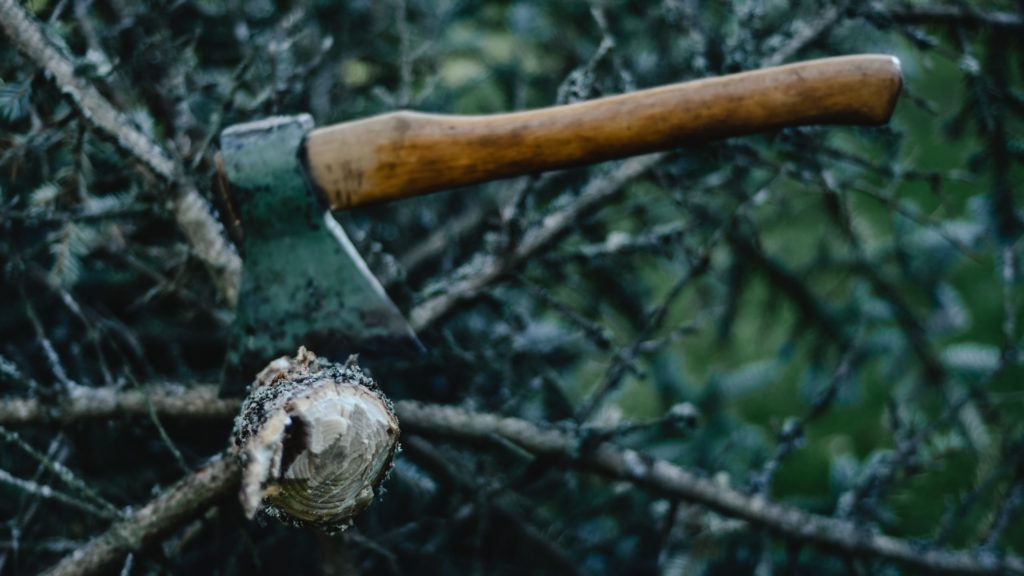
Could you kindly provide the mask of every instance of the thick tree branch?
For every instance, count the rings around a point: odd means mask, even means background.
[[[809,45],[817,41],[836,24],[841,16],[845,13],[848,1],[832,5],[824,9],[811,21],[797,21],[791,40],[761,61],[761,67],[777,66],[785,62]]]
[[[89,122],[112,139],[150,171],[170,184],[172,211],[177,222],[193,251],[206,266],[225,300],[231,307],[236,303],[242,262],[224,235],[221,225],[212,214],[210,206],[184,174],[182,168],[156,143],[136,128],[128,118],[118,110],[89,82],[76,73],[74,64],[47,38],[43,29],[16,0],[0,0],[0,27],[22,53],[51,76],[62,92],[66,94]]]
[[[803,542],[851,554],[877,557],[936,573],[981,574],[1024,574],[1024,558],[964,552],[928,547],[877,533],[854,522],[825,517],[729,488],[668,462],[607,443],[583,450],[579,438],[568,432],[518,419],[411,401],[397,401],[394,406],[404,432],[483,443],[497,435],[530,452],[576,468],[634,484],[670,497],[682,499],[767,529],[793,541]],[[99,567],[99,559],[109,562],[198,512],[234,485],[238,470],[229,460],[217,459],[170,489],[76,553],[57,566],[66,571],[81,566]],[[192,417],[221,419],[233,417],[239,401],[226,399],[213,409],[209,405],[209,395],[216,392],[214,387],[201,387],[166,395],[151,394],[151,402],[159,415],[185,416],[188,406]],[[119,399],[119,393],[98,389],[82,389],[75,402],[65,405],[57,415],[64,421],[112,417],[122,413],[144,414],[145,409],[137,399]],[[0,423],[30,423],[29,415],[42,418],[45,412],[35,401],[11,401],[0,401]],[[60,574],[87,574],[86,570],[54,572]]]
[[[202,467],[170,487],[125,519],[116,523],[109,529],[63,559],[45,573],[51,576],[69,576],[99,573],[121,559],[128,553],[139,549],[209,508],[215,501],[232,492],[239,482],[240,468],[234,459],[227,455],[219,455]]]
[[[217,385],[200,385],[186,388],[181,386],[167,384],[139,389],[120,390],[108,388],[73,387],[60,404],[47,405],[37,399],[7,398],[0,400],[0,424],[13,425],[54,421],[63,423],[130,416],[150,416],[149,404],[158,416],[197,419],[230,419],[239,412],[241,400],[233,398],[219,398]]]
[[[633,450],[620,448],[607,443],[581,453],[579,440],[570,434],[515,418],[505,418],[491,414],[470,412],[456,408],[403,401],[395,404],[404,431],[440,435],[466,440],[483,441],[498,435],[537,455],[541,455],[611,478],[628,481],[660,493],[700,504],[728,516],[745,520],[798,542],[814,544],[852,554],[879,557],[935,573],[980,574],[1024,574],[1024,559],[1011,556],[999,557],[918,546],[908,541],[879,534],[854,523],[817,515],[723,486],[710,479],[701,477],[663,460],[655,459]]]

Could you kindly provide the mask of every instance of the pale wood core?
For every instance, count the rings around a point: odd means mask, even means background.
[[[580,103],[514,113],[480,116],[451,116],[401,111],[313,130],[305,141],[306,162],[312,183],[334,210],[410,197],[484,181],[601,161],[799,125],[880,125],[889,120],[903,84],[898,59],[885,55],[861,55],[829,58],[665,86]]]

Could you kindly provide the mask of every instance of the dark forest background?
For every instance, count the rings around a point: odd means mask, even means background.
[[[72,91],[6,34],[0,40],[0,406],[28,398],[48,408],[33,422],[0,422],[0,574],[32,574],[51,565],[226,447],[231,420],[145,413],[72,421],[61,408],[81,387],[123,391],[218,384],[231,320],[231,266],[179,227],[184,189],[200,194],[218,219],[225,209],[212,185],[218,133],[231,124],[275,114],[310,112],[319,126],[399,109],[475,114],[541,107],[822,56],[869,52],[899,56],[906,86],[892,122],[884,128],[820,127],[793,129],[586,168],[503,181],[338,215],[354,242],[418,332],[428,351],[373,371],[393,399],[411,399],[521,418],[579,439],[579,459],[602,440],[635,449],[729,488],[837,520],[867,534],[887,534],[924,551],[963,551],[973,570],[1010,573],[1024,548],[1024,357],[1021,266],[1024,90],[1024,4],[1014,1],[380,0],[294,2],[262,0],[33,0],[22,4],[80,82],[91,85],[173,162],[171,181],[95,123]],[[367,574],[915,574],[949,566],[907,566],[873,550],[827,546],[622,478],[604,478],[566,460],[541,457],[498,435],[467,442],[426,433],[408,434],[384,495],[340,537],[243,519],[234,494],[112,568],[122,574],[362,573]],[[222,238],[237,239],[231,222],[223,220]]]

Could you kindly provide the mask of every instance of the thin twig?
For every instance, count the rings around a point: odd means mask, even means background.
[[[120,513],[117,508],[99,494],[69,469],[60,462],[40,452],[26,442],[16,433],[0,425],[0,437],[8,442],[16,445],[39,463],[42,467],[55,475],[68,486],[76,490],[111,517],[117,517]]]
[[[66,392],[77,385],[74,381],[69,378],[51,341],[47,336],[44,328],[31,302],[27,297],[25,293],[24,288],[19,285],[19,289],[23,300],[26,313],[30,320],[40,345],[43,350],[54,376],[61,386],[63,392]]]
[[[799,20],[794,24],[794,31],[790,41],[770,55],[764,58],[761,63],[761,67],[770,67],[780,65],[794,56],[806,47],[819,39],[838,22],[839,18],[845,13],[849,0],[830,6],[822,11],[810,22]]]
[[[622,163],[610,174],[593,180],[572,203],[545,216],[539,224],[526,232],[517,246],[502,255],[489,257],[481,264],[476,265],[462,276],[445,283],[446,289],[441,293],[426,299],[413,308],[409,315],[413,328],[418,331],[426,329],[452,312],[455,308],[480,296],[491,286],[514,270],[526,260],[539,253],[566,233],[586,216],[616,197],[626,185],[652,168],[666,156],[663,152],[633,158]]]
[[[1011,515],[1014,515],[1024,499],[1024,488],[1020,482],[1015,482],[1008,490],[1001,500],[991,524],[984,537],[981,545],[984,550],[995,550],[1001,538],[1010,524]]]
[[[55,489],[50,486],[14,476],[0,468],[0,484],[5,484],[26,493],[41,498],[53,500],[81,510],[101,518],[114,518],[117,514],[112,514],[85,501]]]
[[[400,108],[404,108],[410,106],[413,80],[413,58],[411,52],[411,45],[408,15],[408,7],[405,0],[395,0],[396,16],[396,26],[399,38],[399,85],[395,105]]]
[[[583,261],[614,256],[630,255],[638,252],[649,251],[653,252],[664,251],[674,246],[674,242],[684,236],[687,231],[686,225],[681,222],[671,222],[657,225],[642,233],[632,235],[617,231],[610,233],[603,241],[584,245],[574,248],[565,252],[549,255],[546,260],[557,262],[565,260],[576,260]]]
[[[237,299],[241,268],[241,261],[224,235],[221,225],[211,213],[211,208],[192,183],[184,177],[182,168],[155,142],[136,128],[128,118],[118,110],[88,81],[76,73],[74,63],[49,39],[40,24],[15,0],[0,0],[0,27],[18,49],[37,65],[48,72],[62,92],[70,98],[86,119],[157,176],[170,183],[172,208],[176,221],[195,253],[208,269],[226,302],[233,306]]]
[[[553,541],[520,513],[520,507],[509,494],[497,493],[487,490],[480,490],[480,497],[486,499],[494,514],[500,518],[503,523],[551,563],[551,568],[558,573],[569,576],[582,574],[581,568],[574,562],[560,543]],[[414,437],[403,440],[403,452],[437,476],[441,476],[458,492],[479,490],[472,472],[446,459],[434,444],[420,437]]]
[[[805,439],[804,434],[808,424],[814,421],[830,407],[849,377],[859,359],[859,350],[855,347],[843,352],[838,365],[824,389],[818,391],[806,415],[802,418],[787,419],[778,434],[778,443],[772,456],[751,479],[751,484],[754,491],[760,494],[769,494],[774,476],[784,460],[788,456],[802,445]]]
[[[619,385],[631,366],[642,344],[648,340],[663,326],[672,305],[685,287],[708,270],[710,266],[709,251],[716,241],[709,241],[699,254],[695,254],[684,271],[665,294],[658,306],[649,312],[640,331],[632,342],[618,351],[600,383],[584,401],[576,416],[578,421],[586,422]]]
[[[77,385],[58,405],[45,404],[34,398],[7,398],[0,400],[0,424],[13,425],[43,422],[50,420],[64,423],[129,416],[149,416],[151,405],[154,412],[162,417],[222,420],[232,418],[239,410],[240,400],[236,398],[219,398],[217,385],[199,385],[188,387],[170,384],[151,385],[143,389],[120,390],[113,388],[91,388]]]
[[[457,241],[479,233],[487,218],[494,210],[496,200],[493,195],[485,193],[475,199],[465,210],[446,222],[431,233],[423,240],[416,243],[398,259],[405,276],[415,276],[425,264],[429,263],[443,253]],[[389,278],[381,282],[387,286],[394,283],[395,278]]]
[[[587,318],[581,313],[568,304],[559,300],[548,290],[523,275],[517,275],[516,278],[529,294],[545,306],[560,314],[568,323],[576,327],[600,348],[605,349],[609,347],[612,342],[612,334],[603,326]]]
[[[148,393],[149,390],[141,385],[135,377],[130,368],[126,368],[126,372],[134,387],[142,392],[145,400],[147,410],[147,414],[150,420],[154,425],[162,441],[172,455],[179,468],[187,473],[190,469],[184,457],[162,423],[160,416],[158,415],[151,397]]]

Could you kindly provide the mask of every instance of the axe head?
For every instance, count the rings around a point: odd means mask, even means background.
[[[356,353],[373,363],[373,358],[423,349],[407,322],[362,259],[339,224],[311,190],[300,158],[305,134],[314,127],[310,115],[274,118],[228,127],[221,135],[221,153],[231,201],[242,224],[244,267],[235,320],[230,337],[222,384],[222,395],[240,395],[253,380],[258,371],[272,359],[291,354],[302,344],[326,357],[343,358]]]

